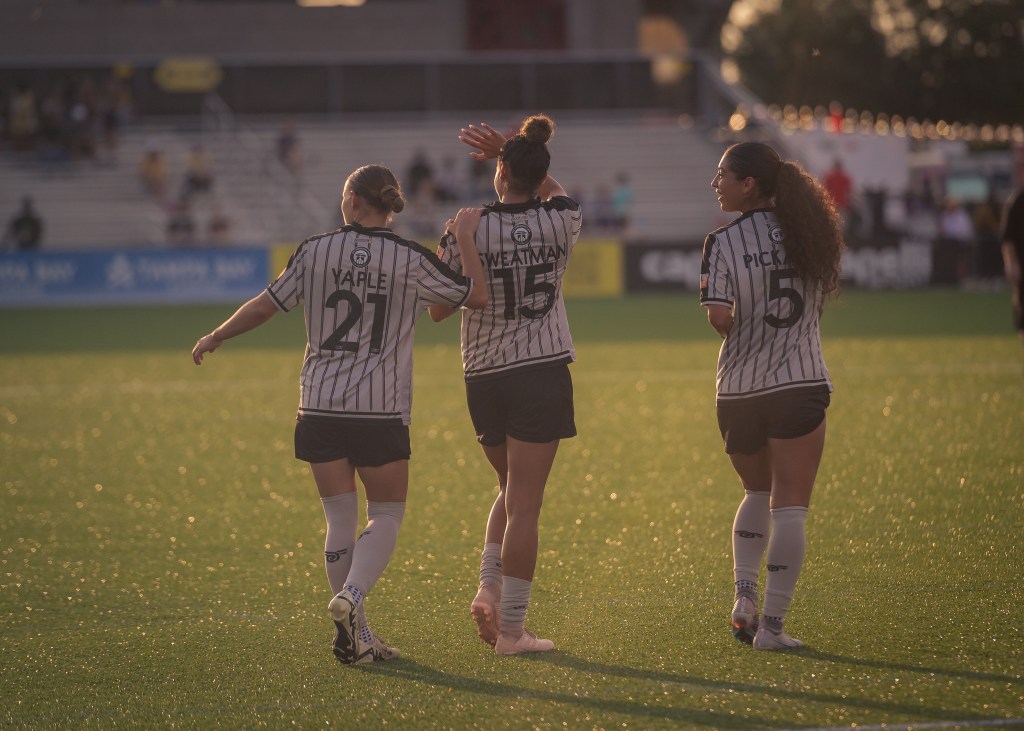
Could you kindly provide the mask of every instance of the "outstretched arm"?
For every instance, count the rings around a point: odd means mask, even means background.
[[[255,328],[267,321],[278,311],[276,306],[268,294],[264,291],[241,306],[232,316],[213,331],[198,340],[192,351],[193,359],[196,365],[201,365],[204,355],[217,349],[225,340],[238,336]]]

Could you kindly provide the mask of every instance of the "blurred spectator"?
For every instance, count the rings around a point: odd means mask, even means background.
[[[173,206],[167,221],[167,242],[172,245],[185,246],[196,245],[196,223],[191,211],[191,206],[188,198],[183,196]]]
[[[66,108],[62,88],[54,88],[44,97],[40,108],[41,116],[39,158],[46,162],[55,162],[68,160],[68,142],[65,122],[66,118]]]
[[[833,199],[838,210],[844,219],[849,209],[851,201],[852,182],[839,159],[835,159],[832,169],[824,177],[823,184]]]
[[[95,84],[89,79],[87,79],[73,89],[68,114],[68,127],[69,151],[71,159],[75,160],[84,159],[96,159],[96,114],[97,98]]]
[[[130,115],[130,98],[124,84],[116,78],[112,77],[104,85],[103,92],[98,98],[97,113],[102,133],[102,158],[107,162],[113,164],[116,160],[121,128],[127,121]]]
[[[36,148],[36,140],[39,129],[39,121],[34,92],[23,82],[19,82],[9,101],[8,115],[9,119],[8,124],[13,150],[18,151],[30,151]]]
[[[591,202],[591,219],[598,228],[603,229],[609,229],[614,228],[615,224],[612,195],[610,187],[606,183],[601,183],[596,187],[594,196]]]
[[[867,213],[870,220],[868,231],[870,235],[879,235],[885,233],[888,229],[886,218],[886,210],[888,193],[884,186],[880,185],[876,187],[865,187],[863,194],[866,204]],[[851,219],[850,226],[856,216],[852,209],[847,212]]]
[[[621,232],[626,230],[630,226],[633,200],[633,192],[627,173],[619,172],[616,177],[615,183],[611,192],[611,202],[613,222],[613,227]]]
[[[973,226],[975,235],[976,273],[980,279],[990,281],[1003,278],[1003,264],[999,236],[999,230],[1003,207],[990,185],[986,199],[976,206],[973,213]]]
[[[299,139],[294,121],[288,120],[282,127],[276,139],[276,152],[279,163],[294,175],[298,175],[301,171],[303,166],[303,157]]]
[[[436,181],[435,194],[436,200],[440,202],[451,202],[463,200],[466,195],[466,183],[458,171],[455,157],[447,156],[442,161],[442,165]]]
[[[39,248],[42,239],[43,227],[43,221],[35,210],[31,196],[27,196],[23,198],[21,210],[10,221],[3,237],[3,249],[13,246],[16,250],[25,251],[31,251]]]
[[[953,198],[947,198],[939,219],[939,228],[940,236],[960,242],[968,243],[974,240],[973,224],[970,217],[959,201]]]
[[[183,196],[189,197],[210,192],[213,186],[214,179],[212,162],[203,145],[197,144],[191,148],[186,160]]]
[[[435,185],[433,169],[422,150],[417,150],[410,163],[406,176],[406,187],[410,200],[425,200],[433,198]]]
[[[933,263],[933,269],[938,275],[937,284],[958,284],[972,274],[970,270],[971,252],[974,241],[973,224],[970,217],[958,200],[948,197],[939,216],[939,239],[936,243],[937,260]]]
[[[164,200],[167,190],[167,163],[162,151],[154,140],[147,141],[143,157],[139,164],[139,171],[144,187],[149,195],[159,200]]]
[[[495,164],[488,161],[470,158],[470,193],[469,198],[473,200],[488,201],[493,200],[495,196],[493,181],[495,173]]]
[[[231,243],[231,220],[226,214],[223,209],[219,204],[215,204],[207,223],[207,234],[206,239],[209,244],[214,245],[225,245]]]

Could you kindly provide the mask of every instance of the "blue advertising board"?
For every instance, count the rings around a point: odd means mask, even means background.
[[[263,248],[222,248],[218,249],[174,249],[155,251],[124,250],[14,253],[0,254],[0,307],[29,307],[75,305],[158,304],[235,302],[251,298],[264,289],[268,282],[268,251]]]

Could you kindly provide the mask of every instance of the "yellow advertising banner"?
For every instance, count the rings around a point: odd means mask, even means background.
[[[269,272],[272,281],[278,277],[287,265],[291,256],[295,252],[298,247],[297,243],[293,244],[280,243],[272,245],[270,252],[270,263]]]
[[[620,240],[602,239],[580,239],[572,251],[564,282],[564,297],[590,298],[620,297],[624,290],[623,246]]]

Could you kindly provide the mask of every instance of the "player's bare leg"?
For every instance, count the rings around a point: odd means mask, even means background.
[[[499,623],[500,633],[494,649],[500,654],[516,654],[551,650],[555,647],[552,641],[539,639],[525,629],[524,623],[529,603],[538,550],[538,525],[546,482],[558,448],[558,440],[541,444],[525,442],[509,437],[506,444],[509,468],[505,504],[507,523],[503,541],[502,558],[504,580]]]
[[[734,602],[731,615],[732,633],[737,640],[746,644],[752,643],[759,624],[759,610],[758,579],[769,537],[771,525],[770,507],[771,485],[771,454],[766,446],[757,452],[751,455],[736,453],[729,455],[744,489],[744,497],[738,508],[734,519],[732,540],[734,560]]]
[[[495,446],[484,446],[483,450],[499,479],[498,494],[489,513],[485,535],[485,543],[481,561],[478,591],[471,605],[471,614],[476,625],[478,634],[482,641],[492,646],[496,643],[499,633],[500,602],[502,589],[502,568],[501,553],[507,522],[507,516],[505,506],[508,466],[506,444]]]
[[[783,631],[783,623],[789,608],[802,567],[804,557],[805,527],[808,508],[824,446],[825,420],[814,431],[795,439],[768,439],[772,457],[772,495],[771,500],[772,532],[766,555],[768,573],[761,624],[752,644],[756,650],[781,650],[801,647],[804,643]]]

